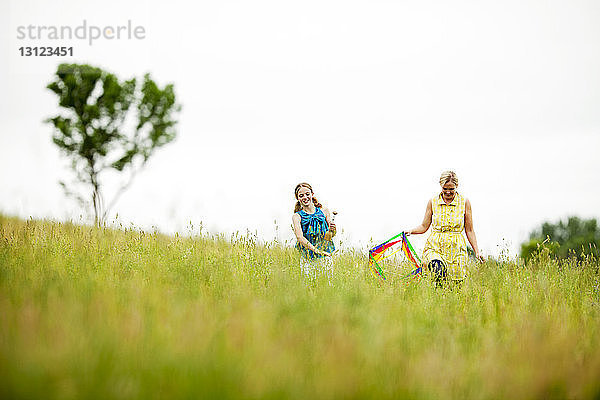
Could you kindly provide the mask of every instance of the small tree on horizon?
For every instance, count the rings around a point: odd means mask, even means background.
[[[141,81],[135,78],[121,82],[115,75],[96,67],[79,64],[60,64],[57,69],[54,80],[46,86],[58,96],[61,113],[44,121],[54,126],[53,141],[71,161],[71,167],[75,174],[75,180],[70,184],[60,181],[66,195],[75,198],[81,205],[93,208],[95,224],[101,224],[122,193],[130,186],[134,177],[157,149],[174,140],[176,136],[176,122],[175,115],[182,108],[176,101],[173,85],[169,83],[161,90],[147,73]],[[105,202],[102,177],[110,170],[129,174],[109,203]]]

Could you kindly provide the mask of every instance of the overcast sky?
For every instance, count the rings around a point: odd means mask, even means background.
[[[540,222],[574,216],[599,219],[600,117],[600,3],[596,1],[310,1],[297,2],[279,1],[73,1],[11,0],[0,5],[2,43],[0,125],[0,213],[67,220],[80,218],[81,210],[63,195],[56,181],[66,177],[68,162],[51,142],[52,129],[41,121],[58,112],[56,96],[45,88],[60,62],[88,63],[107,69],[123,79],[149,72],[161,86],[172,81],[182,107],[176,141],[160,150],[113,209],[122,223],[144,228],[155,226],[166,232],[186,231],[189,223],[214,233],[255,232],[265,240],[290,240],[294,185],[301,181],[311,182],[321,202],[339,212],[342,246],[364,246],[420,224],[428,199],[439,192],[438,177],[443,170],[455,169],[460,179],[459,190],[472,201],[476,234],[484,254],[516,253],[519,245]],[[85,19],[87,26],[142,26],[146,36],[142,39],[56,40],[18,37],[18,26],[81,26]],[[74,57],[22,57],[19,46],[73,46]],[[421,250],[426,235],[412,239]],[[114,176],[105,182],[109,189],[118,185]]]

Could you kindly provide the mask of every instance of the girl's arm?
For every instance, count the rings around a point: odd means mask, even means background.
[[[330,232],[331,230],[332,237],[335,236],[336,232],[336,227],[335,223],[332,218],[332,215],[328,208],[322,206],[322,210],[324,214],[329,227]]]
[[[465,205],[466,210],[465,211],[465,220],[464,225],[467,238],[472,247],[474,252],[477,259],[483,262],[484,259],[479,253],[476,236],[473,225],[472,211],[470,202],[467,198]]]
[[[421,234],[426,232],[429,228],[431,224],[432,220],[432,202],[430,199],[427,205],[425,215],[423,220],[421,224],[413,229],[405,233],[408,235],[415,234]]]
[[[323,251],[318,249],[313,245],[304,237],[301,226],[300,221],[300,217],[296,212],[293,216],[293,229],[298,242],[307,249],[312,251],[317,254],[329,255],[329,253]]]

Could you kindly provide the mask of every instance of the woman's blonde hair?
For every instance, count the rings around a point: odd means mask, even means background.
[[[449,182],[450,182],[454,183],[457,187],[459,185],[458,178],[455,172],[453,171],[448,170],[443,172],[442,173],[439,180],[440,186],[442,186]]]
[[[322,205],[322,204],[318,202],[318,201],[314,195],[313,189],[312,188],[310,184],[304,182],[297,185],[296,186],[294,192],[295,197],[297,201],[294,207],[294,213],[300,211],[302,207],[299,201],[298,200],[298,194],[299,190],[303,187],[308,188],[313,195],[312,200],[315,206],[321,209]]]

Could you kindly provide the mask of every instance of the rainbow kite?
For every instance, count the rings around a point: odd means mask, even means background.
[[[369,250],[369,265],[375,276],[382,280],[386,280],[385,274],[382,268],[379,264],[385,259],[388,258],[401,251],[406,257],[416,268],[403,278],[418,276],[422,272],[421,261],[416,252],[408,240],[404,231],[393,237]],[[400,242],[402,246],[386,255],[386,251],[394,246]]]

